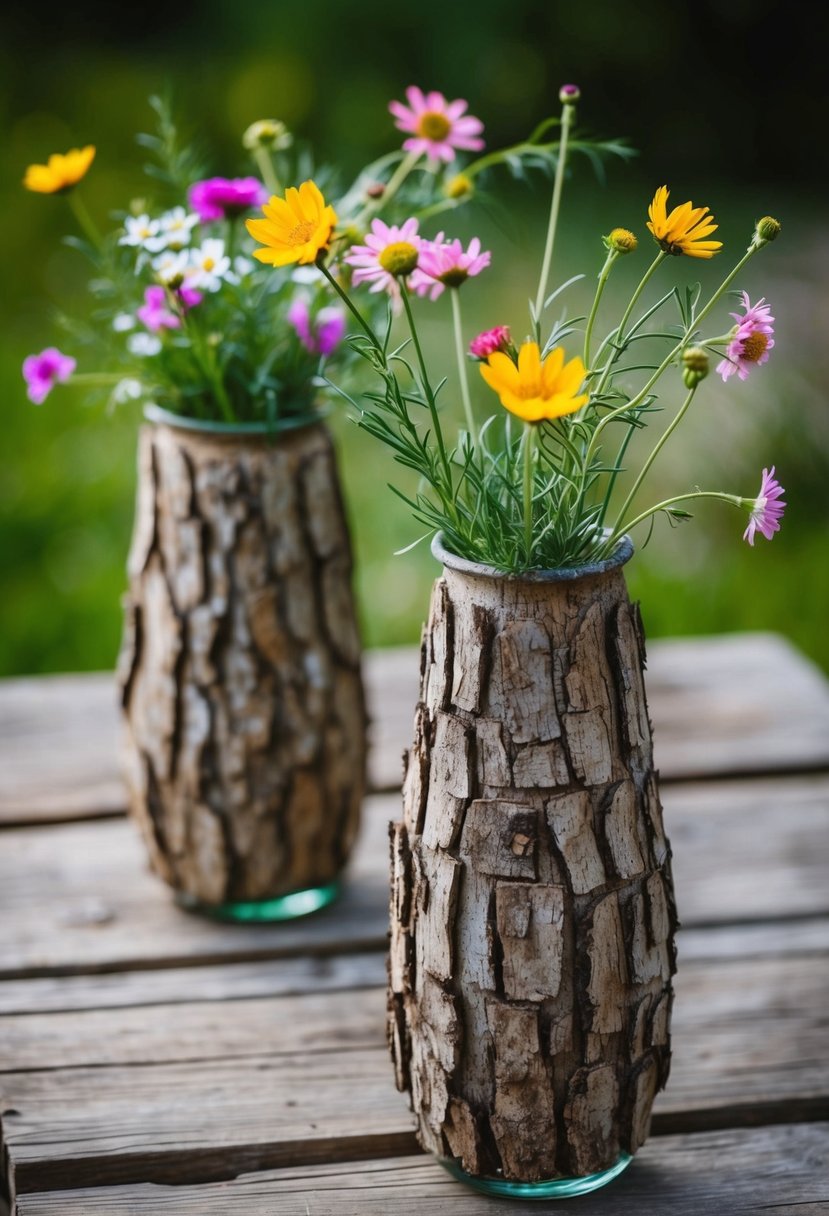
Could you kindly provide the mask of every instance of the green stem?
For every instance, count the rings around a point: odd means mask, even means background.
[[[694,491],[664,500],[635,517],[626,527],[629,531],[660,511],[679,503],[703,498],[720,500],[740,508],[751,505],[754,500],[735,495],[731,495],[724,492],[706,491]],[[603,547],[603,552],[610,552],[621,535],[614,530],[605,541]]]
[[[451,493],[452,481],[451,468],[446,451],[439,418],[436,400],[429,379],[423,354],[413,315],[407,286],[405,281],[401,281],[401,294],[420,369],[423,389],[426,396],[439,453],[448,487]]]
[[[225,247],[225,254],[230,260],[232,269],[235,253],[236,237],[238,229],[238,217],[229,217],[227,221],[227,237]]]
[[[583,361],[586,370],[590,371],[590,347],[593,329],[603,291],[613,265],[619,256],[619,250],[610,249],[599,276],[596,291],[587,322],[585,332],[583,355]]]
[[[609,356],[596,390],[597,395],[603,391],[613,367],[621,352],[623,346],[625,329],[635,306],[648,283],[655,272],[667,255],[661,249],[635,289],[618,326],[601,345],[598,356],[610,340],[615,339],[614,348]]]
[[[643,465],[619,512],[613,528],[613,535],[620,535],[624,525],[624,518],[660,451],[679,424],[687,411],[696,392],[696,386],[690,389],[679,411],[657,442]]]
[[[383,350],[382,346],[374,331],[362,315],[344,290],[321,260],[316,264],[355,318],[375,349],[382,354]]]
[[[79,225],[92,245],[100,251],[103,247],[103,239],[92,217],[77,190],[72,188],[67,197],[71,208]]]
[[[710,312],[739,272],[758,249],[750,247],[723,281],[705,306],[655,371],[646,384],[632,400],[612,410],[602,417],[595,428],[585,455],[584,469],[588,467],[590,458],[595,450],[597,440],[605,427],[619,416],[635,409],[645,398],[667,368],[681,352],[691,337],[694,331]]]
[[[467,427],[471,440],[477,445],[478,437],[473,414],[468,380],[467,363],[465,356],[463,342],[461,309],[459,288],[450,288],[452,302],[453,318],[456,352],[463,405],[465,413]]]
[[[560,206],[568,147],[569,130],[575,113],[575,107],[565,103],[562,110],[561,131],[558,162],[556,168],[550,214],[539,285],[535,303],[536,333],[540,343],[540,321],[544,303],[551,266]]]
[[[182,311],[181,316],[191,340],[191,345],[195,358],[203,373],[209,381],[215,397],[225,421],[232,423],[237,420],[223,381],[221,371],[216,356],[215,349],[209,347],[192,313]]]
[[[532,464],[535,436],[534,423],[525,423],[523,500],[524,514],[524,542],[526,563],[529,569],[532,563],[533,499],[533,487]]]
[[[394,197],[421,157],[421,153],[409,152],[401,161],[379,198],[369,200],[356,218],[354,222],[357,227],[363,227],[369,219],[385,207]]]
[[[272,158],[268,149],[260,146],[255,149],[253,155],[263,180],[271,195],[278,195],[282,193],[282,188],[274,166]]]

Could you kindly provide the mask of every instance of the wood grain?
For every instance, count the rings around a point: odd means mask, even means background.
[[[17,1216],[225,1216],[232,1210],[255,1216],[408,1216],[416,1210],[420,1216],[494,1216],[498,1213],[532,1216],[549,1209],[532,1202],[488,1200],[458,1183],[430,1158],[421,1156],[245,1174],[219,1184],[187,1186],[134,1185],[20,1196]],[[567,1209],[584,1216],[716,1216],[823,1216],[829,1208],[829,1140],[825,1125],[807,1124],[654,1138],[644,1146],[629,1169],[607,1189],[571,1202]]]
[[[655,755],[663,780],[825,768],[829,762],[829,687],[824,676],[785,640],[769,633],[651,642],[648,648],[647,694],[655,727]],[[0,823],[48,822],[124,814],[126,803],[119,758],[120,737],[114,676],[103,674],[39,677],[0,681]],[[412,715],[417,695],[418,657],[413,647],[370,652],[365,657],[365,678],[372,722],[369,779],[373,790],[392,790],[401,784],[403,749],[410,747]]]
[[[0,1023],[3,1039],[32,1070],[0,1075],[0,1101],[5,1149],[17,1191],[122,1181],[201,1181],[231,1176],[243,1170],[415,1152],[412,1116],[396,1091],[382,1036],[383,992],[378,988],[358,993],[320,994],[259,1000],[5,1018]],[[814,958],[689,963],[679,970],[674,1022],[675,1056],[671,1080],[655,1106],[654,1132],[665,1134],[753,1124],[829,1119],[829,1061],[825,1048],[825,1013],[829,999],[827,954]]]
[[[388,926],[388,823],[400,813],[397,795],[378,795],[367,799],[363,826],[341,900],[330,909],[304,921],[272,926],[224,925],[180,911],[164,885],[147,872],[141,844],[131,823],[115,820],[19,829],[3,833],[0,843],[0,978],[14,979],[72,973],[197,966],[211,963],[385,949]],[[829,777],[669,786],[664,792],[666,827],[675,844],[674,866],[680,922],[686,927],[744,921],[779,922],[785,918],[829,915]]]

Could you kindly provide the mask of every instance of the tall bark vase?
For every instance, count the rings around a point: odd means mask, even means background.
[[[398,1088],[409,1092],[421,1143],[458,1177],[491,1194],[543,1199],[579,1194],[601,1187],[623,1170],[648,1134],[653,1099],[668,1077],[676,915],[643,681],[644,647],[638,609],[629,602],[622,567],[633,551],[625,539],[611,558],[598,566],[513,577],[455,557],[437,537],[432,551],[445,567],[434,588],[422,649],[421,690],[404,778],[404,820],[392,825],[392,877],[388,1031]]]
[[[131,811],[143,830],[153,868],[189,907],[235,920],[281,920],[316,910],[334,898],[358,828],[366,758],[366,716],[360,665],[360,645],[351,586],[351,553],[331,438],[321,421],[269,429],[259,424],[224,426],[186,420],[151,406],[140,435],[138,490],[119,674],[126,731],[126,765]]]

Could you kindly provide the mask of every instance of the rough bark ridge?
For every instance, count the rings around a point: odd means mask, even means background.
[[[399,1089],[409,1089],[423,1147],[477,1175],[532,1181],[601,1171],[645,1141],[654,1095],[667,1081],[676,917],[643,682],[644,644],[637,609],[630,604],[620,569],[571,581],[543,582],[477,576],[446,569],[434,589],[422,653],[421,694],[404,781],[404,820],[391,826],[392,864],[389,1036]]]
[[[260,900],[333,880],[346,860],[355,837],[364,785],[366,717],[360,671],[360,647],[350,583],[351,554],[330,437],[320,424],[268,439],[197,434],[165,426],[144,427],[140,436],[138,501],[128,568],[129,586],[119,674],[127,731],[127,771],[131,807],[147,839],[153,868],[176,889],[207,904]]]

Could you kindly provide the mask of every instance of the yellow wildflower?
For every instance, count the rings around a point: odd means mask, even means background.
[[[676,207],[668,215],[667,206],[669,191],[666,186],[659,187],[649,208],[649,221],[647,226],[664,252],[674,255],[685,254],[689,256],[709,259],[722,248],[722,242],[703,239],[718,229],[718,224],[714,223],[708,207],[694,207],[690,201]]]
[[[517,366],[507,354],[499,351],[492,354],[486,362],[480,365],[481,374],[487,383],[499,396],[503,406],[527,422],[533,422],[560,417],[577,411],[588,399],[588,394],[579,394],[578,390],[585,378],[585,368],[581,358],[575,357],[565,364],[565,354],[562,347],[557,347],[542,361],[537,342],[526,342],[520,347]]]
[[[307,180],[299,188],[289,187],[283,199],[274,195],[262,208],[265,218],[245,221],[248,232],[265,247],[254,251],[254,256],[262,262],[275,266],[283,266],[293,263],[310,264],[315,262],[321,250],[327,249],[337,217],[333,207],[326,204],[321,192],[313,181]]]
[[[23,183],[29,191],[48,194],[64,192],[75,186],[86,174],[95,156],[96,148],[90,145],[82,149],[73,149],[65,154],[52,154],[46,165],[34,164],[27,167]]]

